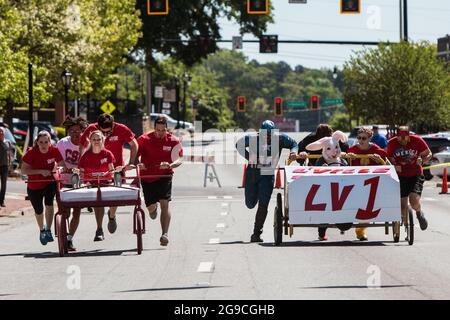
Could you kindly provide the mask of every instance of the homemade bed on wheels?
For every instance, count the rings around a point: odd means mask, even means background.
[[[59,173],[54,174],[57,182],[57,192],[56,196],[58,207],[58,211],[55,216],[55,233],[58,239],[59,256],[63,256],[68,253],[68,239],[67,241],[69,211],[70,208],[105,207],[134,206],[133,219],[133,232],[137,238],[137,253],[141,255],[143,248],[142,236],[145,232],[145,214],[141,207],[140,184],[140,175],[139,168],[136,167],[137,177],[123,177],[121,173],[114,173],[114,180],[103,178],[108,173],[93,173],[88,181],[84,181],[80,180],[80,176],[76,174],[72,175],[71,183],[73,187],[64,187],[61,182],[61,178]],[[129,184],[122,184],[123,181],[134,180]]]
[[[277,201],[274,213],[274,244],[279,247],[283,240],[283,234],[292,237],[296,227],[317,227],[337,228],[344,232],[352,228],[361,228],[384,227],[386,236],[390,233],[388,229],[392,228],[394,242],[399,242],[401,225],[405,228],[407,242],[412,246],[414,241],[414,232],[413,213],[411,209],[403,220],[401,216],[399,179],[394,167],[390,165],[353,167],[349,166],[332,166],[312,167],[295,165],[290,167],[289,163],[284,169],[284,203],[282,193],[277,193]],[[353,158],[367,158],[372,155],[354,155]],[[320,158],[316,155],[308,155],[307,159]],[[351,165],[351,159],[348,160]]]

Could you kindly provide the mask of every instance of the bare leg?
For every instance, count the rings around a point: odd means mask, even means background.
[[[103,208],[94,208],[95,215],[97,224],[97,229],[102,229],[103,217],[104,217],[105,209]]]
[[[35,217],[40,231],[42,231],[44,228],[44,215],[42,214],[35,214]]]
[[[170,225],[171,215],[169,209],[169,201],[165,200],[160,200],[161,210],[161,215],[160,220],[163,234],[168,233],[169,225]]]
[[[118,207],[110,207],[109,210],[110,214],[110,218],[113,219],[114,219],[116,214],[117,208]]]
[[[408,211],[408,197],[403,197],[405,198],[401,198],[401,209],[402,221],[406,221],[406,219]]]
[[[81,213],[81,209],[79,208],[74,208],[73,210],[72,217],[69,228],[69,234],[73,237],[79,225],[80,217]]]
[[[47,228],[49,230],[51,230],[52,225],[54,216],[54,209],[53,205],[49,206],[45,206],[45,216]]]
[[[416,193],[412,193],[409,195],[409,199],[411,207],[417,212],[420,213],[421,209],[421,205],[420,201],[421,197],[417,194]]]

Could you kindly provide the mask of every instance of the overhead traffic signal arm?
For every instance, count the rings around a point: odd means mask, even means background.
[[[169,0],[147,0],[147,3],[148,15],[168,15],[169,11]]]
[[[269,12],[269,0],[247,0],[247,13],[250,14],[268,14]]]

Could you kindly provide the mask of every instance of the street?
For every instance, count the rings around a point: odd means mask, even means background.
[[[392,234],[384,235],[384,228],[368,229],[369,242],[357,242],[353,228],[342,236],[337,229],[329,229],[329,242],[317,242],[317,230],[313,228],[295,229],[293,237],[283,236],[283,244],[277,248],[273,244],[273,215],[277,190],[273,194],[263,234],[264,244],[249,243],[256,209],[250,210],[245,207],[243,189],[238,189],[242,182],[243,164],[216,165],[222,188],[214,182],[203,187],[204,165],[185,162],[175,173],[173,196],[171,204],[172,220],[169,234],[170,244],[161,248],[159,241],[161,231],[159,220],[151,220],[146,212],[147,225],[142,256],[136,253],[136,237],[132,233],[132,207],[118,208],[118,228],[115,234],[109,235],[104,219],[105,242],[93,242],[95,230],[95,219],[93,214],[83,211],[79,228],[73,241],[78,251],[59,258],[56,240],[44,247],[39,243],[37,226],[33,215],[0,218],[0,299],[184,299],[188,300],[273,299],[449,299],[450,263],[450,200],[449,195],[440,195],[435,180],[426,182],[423,194],[423,207],[429,222],[429,229],[422,233],[416,221],[414,246],[410,246],[405,242],[403,228],[400,243],[393,243]],[[8,192],[25,194],[25,183],[11,180]]]

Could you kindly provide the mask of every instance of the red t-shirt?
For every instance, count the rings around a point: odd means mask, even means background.
[[[37,170],[48,170],[52,171],[57,164],[63,160],[63,159],[58,149],[50,145],[47,153],[41,153],[38,146],[32,148],[26,152],[22,159],[22,161],[28,164],[32,169]],[[49,185],[54,180],[53,176],[43,177],[45,176],[38,174],[40,175],[28,175],[28,188],[34,190],[38,190],[43,189]],[[32,182],[38,180],[40,182]]]
[[[363,150],[358,147],[358,145],[355,145],[348,149],[347,153],[351,153],[359,155],[376,154],[380,155],[383,160],[386,160],[387,155],[385,151],[378,146],[378,145],[371,143],[369,149],[367,150]],[[381,165],[377,163],[370,159],[352,159],[352,165],[357,166],[377,165]]]
[[[109,172],[109,165],[115,162],[114,154],[113,156],[112,152],[106,149],[102,149],[100,153],[96,154],[91,150],[86,151],[82,156],[79,162],[79,168],[84,170],[84,178],[88,180],[91,179],[96,179],[90,175],[95,172]],[[112,176],[110,172],[109,174],[101,177],[101,179],[111,179]]]
[[[415,176],[423,174],[422,166],[417,165],[417,160],[420,154],[424,151],[428,149],[426,142],[420,137],[415,135],[410,135],[410,142],[405,146],[400,145],[396,137],[390,140],[387,147],[387,153],[389,157],[393,157],[397,166],[401,166],[401,172],[398,172],[398,176],[409,177]]]
[[[124,166],[123,155],[123,145],[133,140],[135,136],[133,132],[129,128],[122,124],[118,123],[114,123],[113,127],[112,132],[105,140],[105,148],[112,152],[115,158],[114,167],[120,166]],[[87,127],[83,133],[80,138],[80,144],[87,148],[89,141],[89,135],[94,131],[99,130],[98,123],[93,123]]]
[[[179,140],[168,132],[163,139],[159,139],[154,132],[151,132],[140,136],[137,140],[139,146],[138,153],[138,157],[140,157],[140,162],[146,166],[146,170],[141,170],[141,175],[146,176],[153,176],[151,177],[146,177],[141,179],[146,182],[151,182],[159,180],[161,176],[172,175],[174,171],[171,169],[160,169],[159,166],[161,162],[166,162],[171,163],[183,156],[182,146]]]

